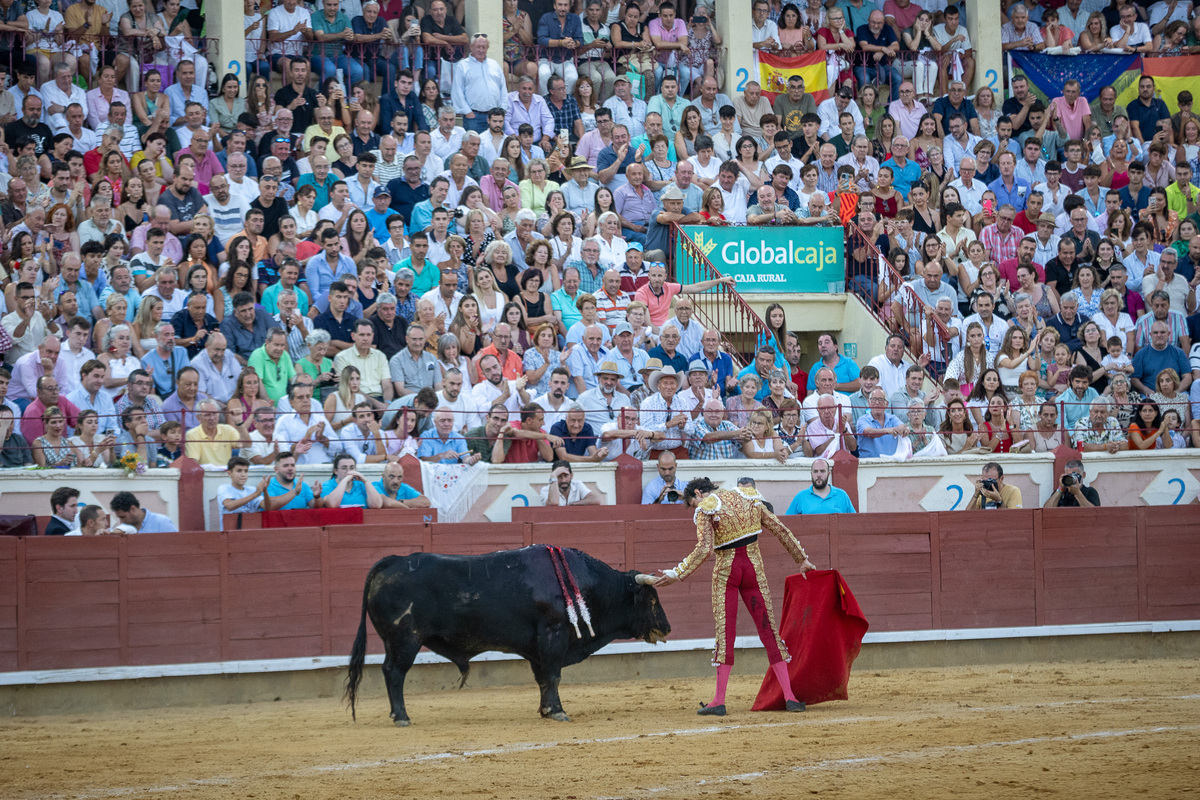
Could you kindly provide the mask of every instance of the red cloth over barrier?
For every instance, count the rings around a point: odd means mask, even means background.
[[[364,521],[363,509],[359,507],[311,509],[298,509],[267,512],[263,512],[262,528],[317,527],[336,525],[362,525]]]
[[[862,639],[869,626],[856,600],[842,576],[835,570],[815,570],[807,573],[807,580],[801,575],[791,575],[786,580],[779,632],[791,655],[788,671],[795,696],[809,705],[826,701],[848,699],[847,687],[852,664],[860,651]],[[772,672],[767,672],[752,710],[757,711],[784,710],[784,700],[781,688]]]

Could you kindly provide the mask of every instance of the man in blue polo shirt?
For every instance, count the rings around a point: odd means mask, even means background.
[[[375,481],[372,485],[382,498],[384,508],[429,508],[431,504],[429,500],[412,487],[403,482],[403,468],[399,463],[390,462],[385,466],[381,480]]]
[[[1163,100],[1155,96],[1156,88],[1154,78],[1144,74],[1138,81],[1138,98],[1127,104],[1127,113],[1133,135],[1145,144],[1154,141],[1166,141],[1166,135],[1159,125],[1160,121],[1170,119],[1170,111]]]
[[[1028,196],[1031,190],[1030,184],[1023,179],[1015,176],[1016,156],[1008,150],[999,154],[997,165],[1000,172],[1000,177],[990,183],[988,188],[995,193],[998,205],[1010,204],[1018,212],[1025,210]]]
[[[835,391],[848,394],[860,390],[859,366],[852,359],[839,353],[836,337],[831,333],[821,334],[818,340],[818,351],[821,357],[819,362],[810,369],[807,388],[810,393],[816,390],[816,374],[822,366],[832,369],[836,377]]]
[[[422,435],[417,457],[421,460],[439,464],[461,464],[472,465],[481,460],[478,453],[469,453],[465,438],[454,430],[454,411],[443,407],[434,412],[435,430]]]
[[[805,514],[856,513],[852,503],[846,492],[829,484],[830,468],[829,462],[819,457],[811,464],[811,487],[798,493],[793,499],[787,511],[787,515]]]
[[[268,511],[301,509],[313,507],[314,503],[314,496],[310,487],[296,477],[296,458],[291,451],[283,451],[276,456],[274,466],[275,475],[269,482],[263,504],[264,509]]]
[[[329,355],[334,355],[353,346],[353,331],[359,318],[347,312],[351,297],[348,285],[340,280],[330,285],[328,295],[329,307],[327,311],[317,316],[313,322],[314,329],[325,330],[330,334]]]
[[[138,500],[133,494],[127,491],[121,491],[116,494],[110,502],[110,508],[123,525],[133,526],[137,533],[169,533],[179,531],[174,523],[167,517],[159,513],[143,509]]]

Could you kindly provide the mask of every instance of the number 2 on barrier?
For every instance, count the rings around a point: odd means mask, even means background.
[[[963,499],[964,495],[964,491],[962,487],[957,485],[951,485],[946,487],[946,491],[951,492],[957,492],[957,497],[953,504],[949,510],[956,510]]]
[[[1174,505],[1178,505],[1180,501],[1183,497],[1186,491],[1186,486],[1183,480],[1179,478],[1174,478],[1167,481],[1168,485],[1177,484],[1179,485],[1179,493],[1174,499],[1171,504]]]
[[[987,69],[984,77],[988,79],[988,88],[994,92],[996,89],[996,84],[999,78],[998,72],[994,69]]]
[[[749,79],[749,71],[745,68],[738,68],[735,73],[735,77],[739,77],[740,81],[735,91],[742,92],[745,86]]]
[[[227,71],[231,73],[236,76],[240,76],[241,62],[236,60],[232,60],[228,62],[228,66]]]

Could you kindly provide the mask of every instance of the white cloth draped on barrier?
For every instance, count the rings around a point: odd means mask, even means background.
[[[905,461],[917,458],[929,458],[946,456],[947,452],[940,436],[935,434],[928,445],[914,453],[911,442],[906,436],[899,439],[895,452],[891,454],[885,454],[878,456],[882,460]]]
[[[433,507],[438,509],[438,522],[454,523],[462,521],[470,509],[482,496],[488,485],[488,466],[484,461],[471,466],[459,464],[438,464],[421,462],[423,492]]]

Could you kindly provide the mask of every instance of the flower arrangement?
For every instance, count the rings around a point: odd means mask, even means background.
[[[144,474],[147,468],[146,464],[138,459],[137,455],[131,452],[126,454],[119,459],[117,465],[124,469],[126,477]]]

